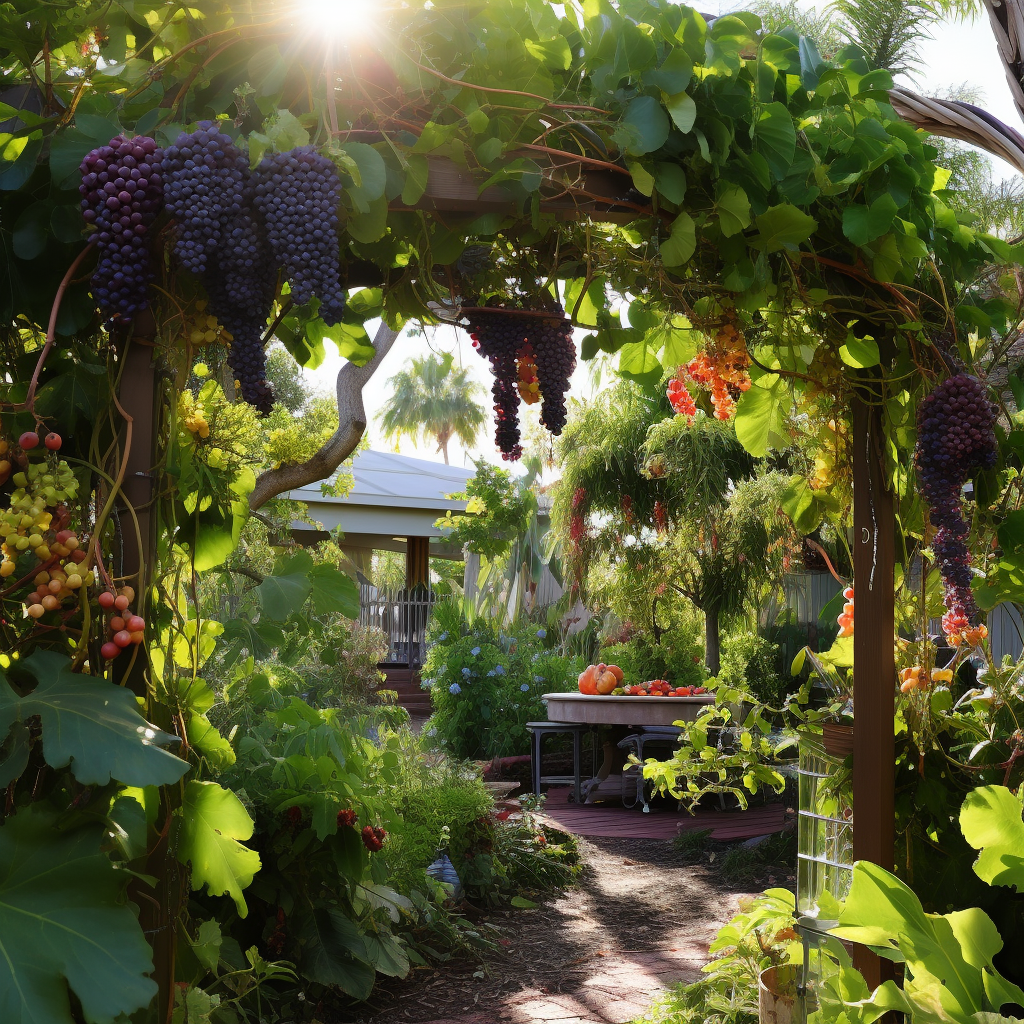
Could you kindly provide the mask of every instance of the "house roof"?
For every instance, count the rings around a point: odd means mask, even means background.
[[[385,452],[368,450],[358,453],[353,460],[354,487],[344,498],[322,496],[318,482],[289,492],[289,498],[307,503],[311,518],[320,521],[328,532],[339,527],[352,542],[357,543],[357,536],[394,537],[441,537],[445,535],[432,524],[447,511],[465,509],[467,502],[449,499],[448,494],[462,491],[476,471]],[[307,525],[296,522],[293,528],[309,530]]]

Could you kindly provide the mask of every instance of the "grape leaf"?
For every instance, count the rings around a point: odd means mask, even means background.
[[[988,884],[1011,886],[1024,893],[1024,825],[1021,802],[1010,790],[1002,786],[989,785],[977,788],[969,793],[962,806],[960,814],[960,825],[964,837],[971,846],[981,851],[974,867],[975,873]]]
[[[81,1003],[85,1018],[94,1024],[111,1024],[118,1017],[148,1005],[158,986],[145,975],[153,969],[149,947],[135,915],[121,898],[128,875],[118,871],[102,849],[104,828],[99,824],[67,831],[56,829],[55,816],[31,806],[10,817],[0,829],[0,862],[5,866],[0,881],[0,1019],[6,1024],[73,1024],[68,993],[69,987]]]
[[[160,746],[176,739],[150,725],[139,714],[133,692],[96,678],[70,672],[68,660],[54,652],[37,651],[23,661],[13,663],[0,687],[0,733],[6,732],[12,724],[39,715],[42,727],[42,748],[46,762],[56,769],[69,765],[77,780],[84,785],[106,785],[112,778],[132,786],[162,785],[177,782],[188,769],[188,764]],[[22,691],[34,687],[22,697],[12,686],[12,682]]]
[[[181,820],[177,857],[183,863],[191,863],[191,888],[196,891],[206,885],[211,895],[231,895],[240,917],[247,917],[247,907],[242,893],[262,865],[258,853],[243,846],[239,840],[248,840],[253,836],[254,824],[246,809],[235,794],[214,783],[194,781],[188,782],[180,814]]]

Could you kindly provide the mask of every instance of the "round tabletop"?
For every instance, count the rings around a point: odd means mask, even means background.
[[[615,695],[587,695],[579,693],[548,693],[542,697],[547,706],[548,720],[554,722],[638,726],[669,726],[678,721],[694,721],[701,708],[714,703],[714,694],[662,697]]]

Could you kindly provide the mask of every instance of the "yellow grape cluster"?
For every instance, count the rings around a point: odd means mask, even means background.
[[[541,400],[539,381],[536,363],[532,355],[520,355],[517,359],[517,369],[518,373],[517,388],[522,401],[528,405],[535,404]]]
[[[16,560],[26,552],[31,551],[41,563],[48,561],[54,556],[65,557],[72,555],[79,547],[78,539],[72,532],[64,530],[54,535],[50,532],[54,516],[51,510],[63,502],[77,497],[78,483],[67,463],[60,461],[53,465],[33,463],[11,477],[16,489],[10,495],[8,507],[0,512],[0,537],[2,544],[3,559],[0,563],[0,577],[8,577],[14,573]]]
[[[204,440],[210,437],[210,429],[204,406],[201,402],[196,402],[190,391],[185,390],[179,398],[179,415],[186,430]]]
[[[195,305],[196,314],[193,319],[189,333],[189,340],[193,346],[200,346],[219,342],[226,344],[232,340],[231,335],[220,324],[216,316],[206,313],[207,305],[206,300],[198,300]]]

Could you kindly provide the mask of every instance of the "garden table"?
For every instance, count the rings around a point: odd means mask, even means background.
[[[656,726],[672,726],[675,722],[695,720],[703,707],[714,703],[714,694],[681,697],[587,695],[576,693],[550,693],[543,695],[549,721],[640,728]],[[586,802],[591,804],[599,794],[601,784],[607,780],[613,769],[616,759],[623,757],[614,736],[603,743],[603,761],[588,790]],[[621,780],[617,791],[621,793]]]

